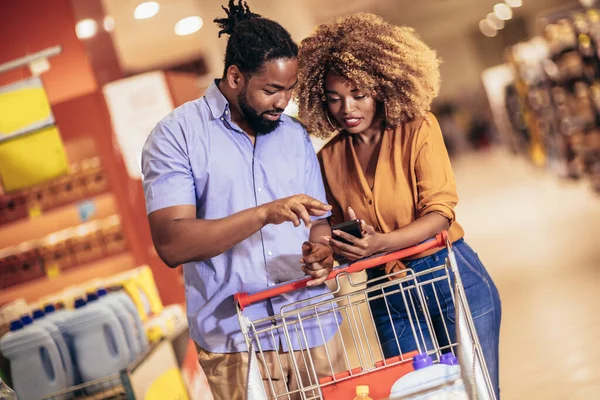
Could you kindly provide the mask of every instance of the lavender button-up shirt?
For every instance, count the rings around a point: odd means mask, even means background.
[[[143,149],[142,167],[147,213],[163,208],[181,205],[196,205],[198,219],[217,219],[226,217],[243,210],[296,194],[306,194],[326,203],[321,173],[316,155],[307,133],[301,124],[292,118],[282,114],[280,126],[270,134],[257,136],[255,145],[231,119],[227,101],[214,82],[207,90],[204,97],[180,106],[162,120],[151,132]],[[199,262],[191,262],[184,265],[187,312],[191,336],[201,347],[211,352],[222,353],[246,351],[246,346],[238,321],[233,295],[238,292],[255,292],[303,276],[300,266],[301,245],[309,236],[309,230],[302,225],[296,228],[289,221],[280,225],[268,225],[221,255]],[[246,308],[243,314],[253,320],[278,313],[284,305],[326,293],[326,286],[302,289]],[[314,317],[303,324],[309,347],[319,346],[335,334],[337,325],[332,316],[319,317],[319,328]],[[261,338],[260,343],[263,350],[289,349],[281,330],[280,330]],[[298,338],[292,338],[293,347],[298,350]],[[198,246],[202,246],[202,237],[197,237]]]

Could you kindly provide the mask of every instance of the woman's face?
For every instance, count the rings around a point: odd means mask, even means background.
[[[334,74],[328,73],[325,77],[324,83],[327,106],[330,113],[342,127],[346,131],[351,134],[359,134],[364,132],[374,125],[376,121],[377,107],[376,101],[368,91],[358,90],[354,84]]]

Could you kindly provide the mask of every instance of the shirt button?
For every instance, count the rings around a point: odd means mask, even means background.
[[[258,188],[257,191],[260,192],[262,191],[262,188]]]
[[[224,121],[224,118],[222,117],[219,119],[222,121]]]
[[[228,115],[229,111],[227,109],[225,112],[225,115]]]
[[[280,284],[282,281],[278,279],[274,282],[277,284]]]
[[[267,254],[270,256],[272,256],[273,252],[272,254],[272,251],[268,251]]]

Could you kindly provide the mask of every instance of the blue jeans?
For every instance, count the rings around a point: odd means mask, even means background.
[[[499,339],[501,316],[501,304],[498,290],[477,255],[464,240],[461,239],[452,244],[461,278],[492,382],[499,399]],[[388,358],[419,349],[422,351],[434,348],[427,323],[423,313],[416,289],[410,289],[403,297],[401,293],[392,294],[380,299],[370,301],[370,306],[385,357]],[[456,342],[456,325],[454,305],[452,298],[452,288],[446,280],[422,286],[425,303],[430,314],[434,332],[440,348]],[[407,267],[418,273],[444,264],[448,252],[445,248],[429,256],[413,260],[404,261]],[[442,270],[417,277],[418,281],[422,282],[448,275]],[[374,268],[367,271],[369,280],[385,275],[385,270]],[[386,291],[398,290],[398,286],[392,285]],[[381,291],[375,291],[371,296],[381,295]],[[405,302],[409,305],[408,311],[405,306]]]

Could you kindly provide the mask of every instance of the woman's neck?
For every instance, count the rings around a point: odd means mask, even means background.
[[[356,141],[362,144],[369,145],[373,145],[379,143],[383,134],[385,130],[384,122],[380,121],[372,124],[369,128],[362,132],[354,135]]]

